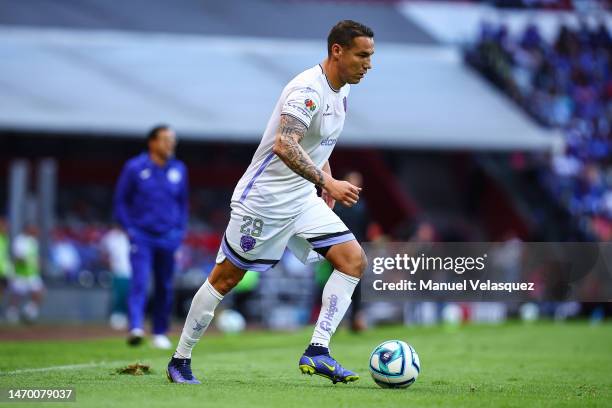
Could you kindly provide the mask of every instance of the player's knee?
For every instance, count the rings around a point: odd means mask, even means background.
[[[360,278],[364,274],[367,268],[368,262],[368,260],[364,250],[362,249],[360,250],[361,254],[360,271]]]
[[[230,292],[237,284],[237,282],[232,278],[228,278],[220,280],[219,280],[216,285],[214,285],[215,289],[223,296]]]
[[[223,263],[216,265],[208,279],[209,283],[213,286],[214,289],[222,295],[225,295],[231,291],[242,279],[246,271],[239,269],[234,266],[226,259]]]
[[[240,281],[242,277],[233,275],[227,275],[229,276],[224,276],[217,280],[213,285],[213,286],[221,295],[225,295],[231,291]]]
[[[365,253],[360,247],[358,250],[351,251],[347,258],[347,272],[352,276],[359,278],[361,278],[367,266],[367,259]]]
[[[361,278],[363,275],[367,267],[367,258],[364,251],[360,248],[358,254],[355,258],[353,265],[353,269],[356,277],[357,277]]]

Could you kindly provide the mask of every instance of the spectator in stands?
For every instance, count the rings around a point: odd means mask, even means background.
[[[612,38],[605,24],[601,23],[593,29],[583,22],[577,30],[562,24],[554,43],[550,44],[543,40],[534,24],[528,26],[517,42],[503,25],[496,29],[489,24],[483,26],[478,43],[467,54],[467,60],[520,104],[541,124],[563,130],[566,136],[566,150],[551,160],[549,173],[542,176],[547,189],[567,207],[570,212],[581,219],[580,224],[602,239],[612,224],[612,213],[608,202],[612,188],[612,164],[609,160],[612,150]]]
[[[175,253],[184,238],[188,219],[188,194],[187,173],[185,165],[174,157],[176,141],[175,133],[168,125],[162,125],[152,128],[147,137],[148,151],[129,160],[123,169],[116,187],[115,202],[115,216],[129,237],[131,245],[130,257],[132,272],[128,304],[129,323],[130,331],[127,344],[140,345],[144,335],[144,318],[150,272],[154,275],[153,347],[168,349],[172,346],[166,335],[169,328],[173,290],[173,276],[175,265]]]

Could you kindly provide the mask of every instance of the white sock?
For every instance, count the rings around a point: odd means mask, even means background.
[[[311,341],[311,344],[319,345],[328,348],[331,337],[333,335],[351,303],[351,298],[354,290],[360,279],[345,274],[337,270],[334,270],[327,282],[323,290],[321,311],[317,321]]]
[[[173,356],[177,358],[191,358],[192,349],[202,336],[208,327],[214,316],[214,310],[223,298],[211,284],[207,279],[195,295],[192,301],[182,332],[176,351]]]

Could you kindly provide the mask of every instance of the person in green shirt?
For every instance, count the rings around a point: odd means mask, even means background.
[[[31,322],[37,320],[44,293],[44,286],[40,275],[39,258],[39,251],[37,235],[37,229],[33,226],[29,226],[24,232],[16,236],[12,243],[11,247],[13,258],[13,268],[14,272],[9,280],[9,306],[6,313],[7,320],[12,323],[18,323],[21,317],[26,322]]]
[[[8,277],[12,274],[12,266],[10,258],[9,243],[7,231],[7,225],[5,219],[0,217],[0,295],[3,295],[5,290],[7,286]]]

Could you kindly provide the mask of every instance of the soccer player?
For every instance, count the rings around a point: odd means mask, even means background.
[[[361,189],[345,181],[336,180],[332,176],[328,160],[344,125],[350,84],[358,84],[371,67],[371,57],[374,52],[373,31],[358,22],[344,20],[335,25],[328,35],[328,57],[321,63],[297,75],[283,90],[250,165],[236,187],[231,202],[231,216],[212,272],[193,298],[177,349],[168,365],[167,374],[171,382],[199,384],[191,370],[191,351],[213,318],[215,308],[227,293],[242,279],[246,270],[265,271],[277,263],[287,246],[303,262],[327,258],[335,268],[323,290],[322,307],[310,344],[299,361],[299,369],[306,374],[318,374],[336,382],[350,382],[360,379],[357,374],[341,366],[329,353],[329,342],[350,304],[352,294],[366,266],[365,254],[351,232],[331,209],[336,201],[348,207],[357,203]],[[322,188],[322,198],[317,197],[315,186]]]
[[[175,133],[169,126],[161,125],[152,129],[147,136],[148,151],[129,160],[123,169],[116,187],[115,200],[115,216],[130,238],[130,259],[132,274],[128,298],[129,333],[128,344],[137,346],[142,342],[144,334],[144,318],[149,278],[152,271],[154,276],[153,347],[167,349],[173,347],[166,335],[169,325],[172,301],[172,281],[175,263],[175,252],[180,245],[184,236],[188,219],[188,187],[186,167],[183,163],[173,157],[176,143]]]

